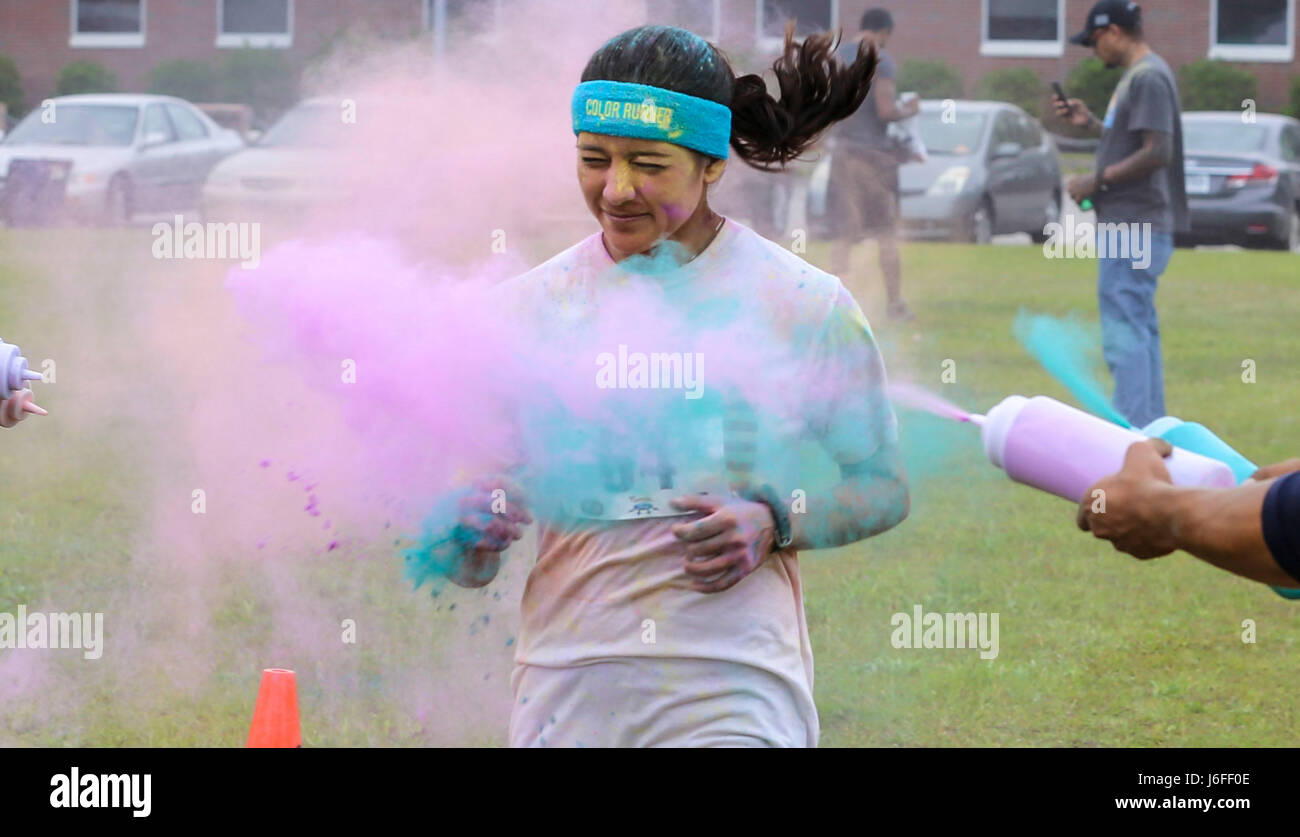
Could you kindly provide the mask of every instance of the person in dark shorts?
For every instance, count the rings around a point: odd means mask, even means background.
[[[865,297],[862,279],[852,273],[851,247],[871,237],[878,242],[880,265],[885,281],[888,303],[886,313],[890,320],[915,319],[901,292],[901,262],[899,252],[899,161],[892,149],[896,146],[887,133],[887,124],[919,113],[919,100],[902,107],[896,106],[896,62],[883,51],[893,31],[893,18],[887,10],[874,7],[863,14],[859,37],[842,48],[863,50],[875,48],[879,60],[869,95],[857,112],[835,129],[833,154],[827,196],[827,211],[832,242],[830,269],[848,286],[861,305]]]
[[[1163,460],[1173,450],[1165,440],[1151,439],[1131,445],[1121,471],[1096,483],[1085,494],[1076,516],[1078,527],[1114,544],[1115,548],[1143,560],[1163,556],[1180,549],[1231,573],[1280,588],[1300,588],[1300,459],[1292,459],[1259,469],[1250,480],[1230,490],[1174,486]],[[1095,511],[1092,499],[1098,490],[1105,492],[1105,511]]]

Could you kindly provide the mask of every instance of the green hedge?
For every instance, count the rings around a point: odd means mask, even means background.
[[[1073,68],[1063,86],[1068,96],[1083,100],[1091,111],[1100,119],[1104,118],[1111,97],[1123,73],[1121,68],[1108,69],[1101,60],[1095,57],[1088,57]]]
[[[97,62],[78,60],[64,65],[57,76],[55,95],[60,96],[88,93],[108,93],[117,92],[117,80],[114,74],[103,65]]]
[[[280,50],[244,48],[229,53],[222,61],[217,71],[217,96],[221,101],[246,104],[252,107],[259,117],[268,120],[273,119],[293,104],[298,99],[296,75]]]
[[[1300,119],[1300,76],[1294,76],[1291,82],[1289,93],[1289,101],[1287,109],[1288,114],[1294,118]]]
[[[898,72],[895,89],[899,92],[915,91],[924,99],[961,99],[964,93],[962,76],[955,69],[943,61],[909,60],[903,62]]]
[[[160,62],[150,72],[150,93],[174,96],[193,102],[211,102],[214,98],[217,87],[216,75],[211,66],[205,62],[181,59]]]
[[[1241,110],[1243,100],[1250,99],[1258,100],[1258,80],[1249,72],[1220,62],[1203,59],[1182,66],[1177,73],[1183,111],[1204,110]]]
[[[253,108],[260,119],[270,121],[294,104],[298,97],[296,74],[281,50],[243,48],[227,53],[215,69],[206,62],[187,60],[172,60],[160,63],[150,73],[150,92],[175,96],[194,102],[220,102],[246,104]]]
[[[1048,89],[1035,71],[1024,67],[995,69],[982,77],[976,87],[976,98],[1010,103],[1018,106],[1036,118],[1041,116]]]
[[[9,115],[15,118],[19,117],[23,114],[25,98],[17,65],[9,56],[0,54],[0,101],[6,105]]]

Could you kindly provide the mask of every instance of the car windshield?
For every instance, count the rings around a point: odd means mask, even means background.
[[[922,111],[917,117],[921,135],[928,153],[932,155],[968,155],[973,153],[979,145],[987,118],[985,113],[966,113],[953,120],[945,120],[943,111]]]
[[[346,125],[341,117],[340,108],[330,105],[306,105],[293,108],[288,112],[267,131],[258,142],[259,146],[278,147],[329,147],[341,145],[345,137],[343,129]]]
[[[1188,151],[1249,152],[1256,152],[1264,150],[1269,130],[1263,125],[1246,123],[1239,119],[1221,120],[1183,119],[1184,146]]]
[[[38,108],[27,115],[3,141],[5,145],[44,144],[93,146],[129,146],[134,139],[139,112],[139,107],[127,105],[60,104],[56,101],[50,109]]]

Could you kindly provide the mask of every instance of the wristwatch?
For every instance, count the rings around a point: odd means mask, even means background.
[[[1101,192],[1106,192],[1110,189],[1109,185],[1105,180],[1105,168],[1099,170],[1095,178],[1096,186],[1096,191]]]
[[[793,542],[793,537],[791,521],[784,503],[774,488],[769,484],[763,484],[757,490],[748,492],[745,498],[755,502],[760,502],[768,506],[772,513],[776,526],[776,538],[775,545],[777,549],[787,549]]]

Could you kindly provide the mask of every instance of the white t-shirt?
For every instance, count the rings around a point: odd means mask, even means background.
[[[764,683],[802,719],[805,740],[784,743],[815,746],[818,732],[813,692],[813,664],[795,550],[780,551],[726,592],[696,593],[684,571],[684,546],[669,529],[689,518],[672,515],[664,500],[706,483],[734,489],[768,484],[789,501],[803,491],[812,504],[838,480],[837,464],[861,463],[897,441],[896,420],[885,393],[885,370],[868,323],[841,281],[730,219],[709,246],[693,260],[668,274],[635,274],[611,259],[598,232],[502,287],[510,298],[524,306],[546,346],[568,345],[580,376],[557,386],[570,391],[540,409],[522,408],[522,431],[539,476],[529,491],[540,526],[537,559],[523,594],[512,743],[528,743],[545,734],[545,718],[575,705],[569,688],[560,709],[545,706],[546,694],[522,694],[528,668],[558,670],[616,661],[712,661],[723,682]],[[647,365],[632,372],[636,353],[675,352],[698,358],[694,398],[686,375],[678,388],[665,354],[657,389],[645,388]],[[716,679],[673,674],[657,690],[684,698],[668,704],[689,706],[693,689],[716,695]],[[817,485],[799,451],[804,440],[819,442],[835,475]],[[540,729],[515,731],[521,715],[544,719]],[[625,730],[608,740],[635,744],[637,737]],[[648,666],[646,676],[686,670]],[[551,734],[550,744],[577,744]],[[556,410],[566,399],[581,406]]]

